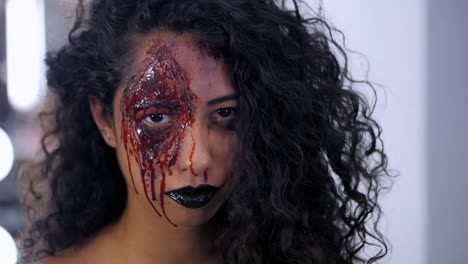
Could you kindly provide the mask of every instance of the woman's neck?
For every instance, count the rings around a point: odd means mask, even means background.
[[[85,244],[82,248],[74,251],[75,259],[81,259],[80,263],[132,263],[151,264],[156,263],[160,264],[171,263],[220,263],[220,255],[215,251],[214,242],[215,237],[213,225],[209,223],[202,226],[192,227],[187,227],[175,226],[168,222],[164,217],[160,217],[154,212],[144,210],[138,202],[129,200],[127,208],[125,209],[121,218],[114,224],[106,228],[96,235],[94,239]]]

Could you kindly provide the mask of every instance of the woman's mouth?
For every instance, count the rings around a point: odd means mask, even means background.
[[[187,186],[174,190],[164,193],[172,199],[181,205],[185,207],[194,209],[203,207],[210,201],[215,194],[220,188],[207,184],[203,184],[196,187],[191,186]]]

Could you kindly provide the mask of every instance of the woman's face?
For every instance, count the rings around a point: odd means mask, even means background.
[[[123,84],[117,91],[114,101],[114,131],[116,138],[115,144],[118,160],[127,183],[129,194],[129,206],[134,202],[144,204],[143,208],[164,219],[174,225],[191,226],[202,224],[211,219],[230,193],[233,187],[238,149],[237,137],[234,128],[238,104],[237,93],[228,76],[224,60],[220,52],[206,45],[187,34],[158,33],[138,39],[130,72]]]

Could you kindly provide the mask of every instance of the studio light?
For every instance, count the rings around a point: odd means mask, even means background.
[[[44,5],[43,0],[7,0],[6,3],[7,67],[7,83],[8,99],[12,107],[19,111],[28,111],[33,110],[44,96],[43,94],[45,89],[44,66],[43,60],[45,52],[44,15]]]
[[[13,264],[17,263],[17,249],[13,238],[4,228],[0,226],[0,259],[2,264]]]
[[[12,168],[14,160],[14,153],[12,144],[10,139],[6,132],[0,128],[0,181],[2,181],[10,172]]]

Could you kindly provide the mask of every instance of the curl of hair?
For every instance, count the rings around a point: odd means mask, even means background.
[[[223,52],[230,76],[240,95],[239,117],[237,131],[243,151],[240,168],[240,180],[232,195],[217,215],[219,222],[216,244],[227,263],[372,263],[388,254],[388,243],[376,227],[382,211],[377,201],[384,182],[388,177],[387,160],[380,137],[381,128],[371,117],[373,107],[353,88],[356,83],[347,71],[347,55],[333,38],[334,29],[318,16],[308,19],[301,14],[298,1],[291,1],[292,10],[273,0],[94,0],[86,17],[82,3],[78,8],[78,18],[69,36],[69,43],[59,50],[47,54],[48,84],[59,102],[55,110],[41,114],[54,117],[53,127],[43,137],[44,159],[36,165],[40,170],[36,177],[30,177],[28,192],[34,201],[41,200],[48,212],[41,214],[29,213],[31,224],[23,236],[21,246],[23,262],[55,255],[65,249],[82,244],[104,227],[118,220],[126,205],[127,189],[113,149],[106,145],[93,121],[88,102],[89,96],[95,96],[110,112],[115,91],[121,82],[131,58],[132,36],[161,30],[189,33]],[[40,178],[47,183],[48,200],[40,195],[37,187]],[[372,256],[364,256],[363,251],[371,246],[377,248]]]

